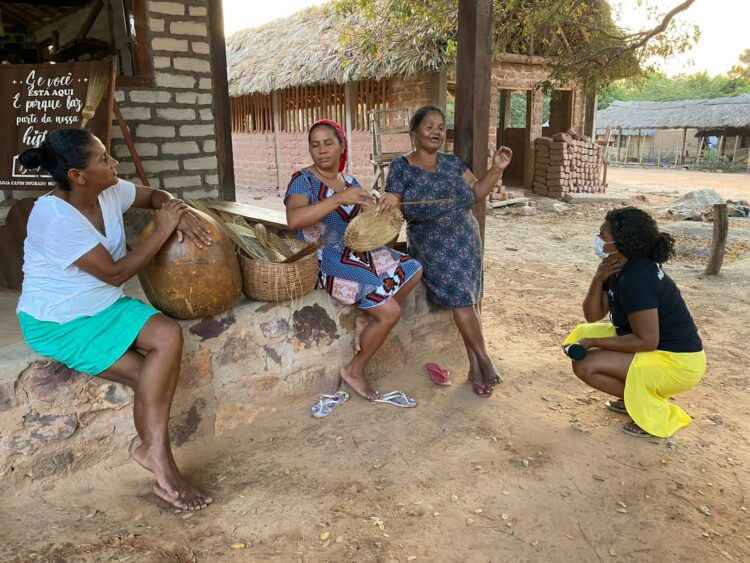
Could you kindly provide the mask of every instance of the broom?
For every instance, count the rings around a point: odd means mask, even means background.
[[[82,111],[82,116],[81,127],[85,128],[88,122],[95,116],[95,112],[101,101],[108,89],[108,82],[107,75],[100,73],[95,73],[89,77],[86,95],[85,105]]]

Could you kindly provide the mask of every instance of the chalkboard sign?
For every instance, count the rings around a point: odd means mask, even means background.
[[[18,155],[27,149],[38,146],[52,130],[73,127],[88,127],[108,148],[110,142],[116,66],[114,58],[106,60],[50,64],[36,64],[0,65],[0,111],[5,132],[0,137],[0,190],[45,190],[55,185],[50,176],[24,169],[18,161]]]

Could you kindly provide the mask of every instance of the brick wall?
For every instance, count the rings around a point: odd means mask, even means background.
[[[206,0],[147,1],[148,40],[152,69],[153,86],[149,87],[125,87],[116,89],[116,98],[127,124],[152,186],[167,189],[184,198],[215,197],[219,195],[218,185],[216,139],[208,34],[208,9]],[[120,162],[119,170],[122,177],[138,181],[135,168],[116,122],[113,128],[113,154]]]
[[[235,180],[236,188],[241,189],[251,187],[264,191],[277,189],[277,171],[275,158],[274,139],[273,132],[263,133],[236,133],[232,135]]]

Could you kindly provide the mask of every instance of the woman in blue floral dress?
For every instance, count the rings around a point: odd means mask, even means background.
[[[378,205],[381,210],[386,211],[407,202],[428,202],[403,206],[403,213],[407,220],[409,251],[424,266],[424,278],[430,300],[443,307],[450,308],[465,345],[469,361],[468,379],[477,395],[488,397],[492,395],[492,386],[502,381],[486,349],[479,312],[477,305],[482,295],[482,247],[478,224],[472,212],[473,204],[484,199],[501,178],[512,157],[512,151],[506,147],[499,148],[494,155],[492,165],[484,177],[479,181],[456,155],[437,152],[445,139],[445,120],[441,110],[431,105],[418,110],[411,119],[410,128],[414,150],[391,163],[386,190]]]
[[[416,260],[387,247],[382,247],[369,252],[356,252],[346,247],[343,242],[344,232],[351,221],[364,208],[374,204],[374,198],[352,177],[342,173],[346,160],[346,138],[339,124],[329,120],[322,120],[314,123],[308,133],[309,150],[314,164],[295,173],[289,184],[285,200],[289,228],[298,229],[298,239],[321,245],[318,255],[320,266],[319,285],[340,302],[360,308],[370,315],[369,321],[358,319],[355,336],[353,360],[341,370],[341,378],[359,394],[371,401],[380,395],[371,388],[365,374],[366,364],[379,348],[400,318],[401,306],[408,295],[421,279],[422,267]]]

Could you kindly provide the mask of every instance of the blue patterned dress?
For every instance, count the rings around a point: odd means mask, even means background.
[[[385,191],[400,195],[402,202],[449,199],[449,202],[411,205],[401,207],[407,222],[409,252],[424,266],[423,279],[428,289],[428,296],[434,303],[447,308],[459,308],[476,304],[482,297],[483,276],[482,269],[482,248],[478,223],[471,210],[476,198],[473,189],[463,181],[462,175],[468,168],[456,155],[438,153],[436,169],[434,173],[413,165],[402,155],[391,163]]]
[[[319,285],[341,303],[365,309],[379,305],[390,299],[421,269],[421,265],[415,260],[388,247],[382,247],[370,252],[356,252],[346,247],[343,242],[344,232],[351,221],[361,210],[359,205],[340,206],[318,222],[297,232],[298,240],[324,245],[318,252],[320,266]],[[324,184],[309,170],[303,169],[293,175],[287,190],[285,200],[291,195],[303,195],[314,205],[336,193]],[[343,173],[343,178],[347,187],[360,187],[356,180]]]

